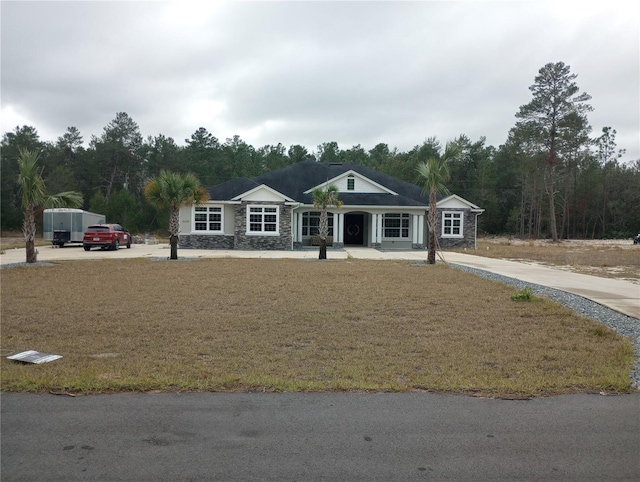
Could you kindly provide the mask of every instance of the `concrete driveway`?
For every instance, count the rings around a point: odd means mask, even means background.
[[[528,282],[561,290],[581,296],[632,317],[640,319],[640,285],[622,280],[590,276],[532,264],[481,257],[476,255],[445,251],[440,253],[446,262],[472,267]],[[168,258],[170,254],[168,244],[157,244],[153,245],[135,244],[130,249],[122,248],[117,251],[105,251],[96,249],[86,252],[79,246],[69,246],[62,248],[47,246],[38,248],[38,261],[129,258]],[[179,249],[178,256],[184,258],[272,258],[317,259],[318,253],[316,249],[296,251],[268,251],[206,250]],[[328,250],[328,258],[333,259],[409,260],[416,261],[426,261],[427,251],[380,251],[369,248],[348,248],[341,250]],[[0,256],[0,265],[25,261],[25,249],[19,248],[10,250]]]

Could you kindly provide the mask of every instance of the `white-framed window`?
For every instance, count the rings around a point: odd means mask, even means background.
[[[309,212],[303,212],[302,229],[302,236],[310,236],[319,235],[320,212],[316,211]],[[333,230],[334,218],[333,213],[328,212],[328,235],[333,237]]]
[[[461,212],[442,212],[442,237],[463,237],[463,217]]]
[[[351,174],[350,174],[347,179],[347,190],[351,191],[355,190],[355,177]]]
[[[409,238],[409,234],[410,218],[408,213],[385,213],[383,217],[383,238]]]
[[[277,206],[247,205],[247,234],[258,235],[279,235],[279,210]]]
[[[210,232],[221,233],[223,230],[223,206],[194,206],[194,231],[201,232]]]

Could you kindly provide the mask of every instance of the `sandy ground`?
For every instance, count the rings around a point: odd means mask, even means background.
[[[629,249],[636,249],[639,247],[633,244],[633,239],[569,239],[561,240],[557,245],[546,239],[540,240],[524,240],[516,238],[504,237],[482,237],[477,240],[481,242],[518,246],[527,245],[544,247],[545,246],[557,246],[577,248],[615,247]]]
[[[505,237],[483,237],[478,239],[478,243],[514,246],[555,247],[562,247],[573,253],[610,249],[636,251],[640,257],[640,246],[634,245],[632,239],[591,239],[587,240],[577,239],[561,240],[557,245],[548,240],[527,240]],[[603,277],[616,278],[640,285],[640,274],[635,266],[580,266],[562,265],[533,260],[510,257],[509,260],[535,265],[543,266],[556,269]]]

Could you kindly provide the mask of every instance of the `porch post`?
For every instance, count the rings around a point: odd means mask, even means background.
[[[372,247],[376,248],[381,247],[382,241],[383,219],[383,214],[372,214],[372,221],[371,232],[372,230],[371,237]]]
[[[334,243],[344,243],[343,238],[344,214],[340,212],[334,214]]]
[[[302,242],[302,230],[303,224],[302,219],[303,213],[301,212],[297,212],[299,213],[296,213],[297,218],[296,229],[296,237],[298,242]]]
[[[419,218],[418,223],[418,244],[425,246],[426,246],[424,235],[425,217],[424,215],[419,215],[418,218]]]
[[[380,227],[379,226],[381,222],[381,218],[379,214],[371,214],[371,234],[370,238],[371,242],[371,247],[376,247],[376,244],[380,243],[379,239],[380,239],[379,231]]]
[[[291,229],[292,247],[297,240],[297,227],[298,221],[297,214],[296,212],[292,210],[291,217]]]
[[[419,244],[418,243],[418,232],[419,228],[418,221],[418,215],[413,215],[412,218],[412,241],[413,245]]]

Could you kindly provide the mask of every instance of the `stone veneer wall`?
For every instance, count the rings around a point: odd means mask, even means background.
[[[236,206],[234,235],[235,239],[234,248],[245,250],[292,250],[291,215],[292,207],[282,204],[278,204],[279,214],[279,235],[275,236],[246,235],[246,228],[247,205],[272,205],[276,204],[272,202],[242,202],[242,205]]]
[[[199,235],[190,234],[188,235],[180,235],[179,242],[179,247],[183,249],[224,249],[229,250],[234,248],[234,237],[230,235]]]
[[[292,207],[280,203],[279,208],[280,236],[262,236],[246,235],[246,204],[262,204],[271,205],[275,203],[263,202],[250,202],[235,206],[235,224],[234,229],[235,235],[214,235],[184,234],[180,235],[179,247],[186,249],[203,249],[288,250],[292,249],[291,216]],[[468,210],[460,209],[447,209],[446,211],[460,211],[464,213],[463,220],[463,238],[442,238],[439,234],[438,241],[441,249],[460,248],[469,248],[474,249],[476,245],[475,239],[477,215]],[[412,249],[426,249],[426,244],[412,244]],[[293,249],[303,249],[302,242],[295,242]],[[442,214],[438,218],[438,233],[441,233]],[[370,247],[376,249],[381,249],[383,245],[375,243]],[[344,248],[343,243],[334,243],[334,248]],[[425,233],[425,241],[428,241],[428,233]]]
[[[463,237],[459,238],[450,238],[441,236],[442,230],[442,215],[440,209],[439,211],[437,231],[438,235],[438,242],[441,249],[462,248],[468,248],[475,249],[476,246],[475,241],[477,214],[468,210],[460,209],[446,209],[447,212],[463,212]]]

